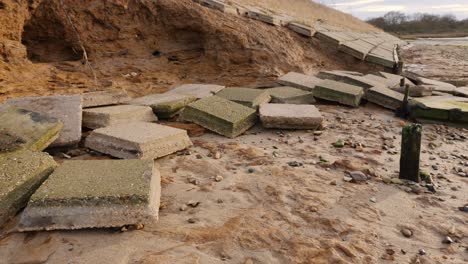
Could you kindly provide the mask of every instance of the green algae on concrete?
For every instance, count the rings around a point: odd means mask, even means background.
[[[360,87],[334,81],[330,80],[326,80],[319,84],[318,84],[314,91],[314,97],[322,99],[327,100],[354,107],[358,107],[364,94],[364,89]]]
[[[267,90],[249,88],[237,87],[231,87],[229,88],[225,88],[215,95],[237,103],[244,105],[248,107],[257,109],[261,104],[270,102],[271,98]]]
[[[160,195],[160,176],[152,160],[78,160],[64,162],[43,184],[32,196],[20,220],[19,231],[39,230],[70,229],[123,226],[128,224],[147,223],[157,220]]]
[[[311,104],[315,102],[313,95],[313,93],[309,92],[299,89],[291,87],[285,86],[281,87],[277,87],[268,89],[268,93],[269,92],[272,99],[271,103],[290,104]]]
[[[217,96],[212,96],[200,100],[190,104],[181,112],[181,119],[195,123],[224,136],[233,138],[245,132],[255,124],[257,120],[256,110]]]
[[[36,151],[41,151],[47,148],[52,142],[58,138],[60,132],[63,127],[63,124],[55,118],[49,117],[39,113],[10,107],[0,113],[0,152],[5,151],[11,151],[21,148],[30,149]]]
[[[366,91],[366,99],[371,102],[381,106],[392,110],[396,110],[402,106],[404,99],[404,95],[400,93],[394,91],[388,88],[384,87],[373,87]]]
[[[180,94],[153,94],[131,100],[129,104],[135,105],[139,105],[150,106],[159,118],[163,118],[164,119],[173,117],[177,114],[186,106],[192,102],[198,100],[195,96]]]
[[[26,205],[30,197],[41,184],[53,171],[57,165],[51,156],[45,153],[30,151],[32,150],[20,150],[0,154],[0,226],[2,225],[12,217],[22,208]]]
[[[434,96],[432,97],[418,98],[411,100],[411,117],[419,121],[438,122],[442,122],[458,124],[468,128],[468,98],[457,97],[451,96]]]

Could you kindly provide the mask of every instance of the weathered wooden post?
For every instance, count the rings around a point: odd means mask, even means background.
[[[399,178],[409,180],[416,182],[420,182],[420,176],[419,174],[421,142],[422,134],[422,126],[419,124],[412,124],[404,127],[402,133],[401,153],[400,164],[400,171]]]

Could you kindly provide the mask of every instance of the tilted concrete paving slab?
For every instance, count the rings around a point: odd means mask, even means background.
[[[30,197],[47,177],[53,172],[57,165],[52,157],[45,153],[30,151],[32,150],[19,150],[0,154],[0,226],[16,215],[19,210],[25,207]]]
[[[354,75],[346,73],[347,72],[337,71],[320,71],[317,76],[320,78],[337,81],[364,88],[364,89],[368,89],[375,86],[382,86],[382,83],[374,81],[374,80],[366,78],[363,76]]]
[[[335,46],[339,46],[340,44],[345,42],[348,41],[352,41],[358,38],[350,34],[344,32],[324,31],[320,30],[315,33],[314,37],[320,40]]]
[[[251,108],[257,109],[259,105],[270,102],[271,100],[270,94],[266,90],[249,88],[237,87],[228,87],[216,94],[216,96],[244,105]]]
[[[166,94],[180,94],[191,95],[199,99],[214,95],[220,91],[225,88],[225,86],[209,84],[184,84],[166,92]]]
[[[403,75],[412,81],[417,85],[428,87],[429,87],[435,91],[448,93],[452,94],[455,92],[456,86],[453,85],[449,83],[444,82],[426,78],[414,73],[410,72],[404,72]]]
[[[463,97],[468,97],[468,87],[459,87],[455,89],[455,95]]]
[[[82,94],[82,107],[85,108],[102,106],[122,104],[130,100],[130,98],[126,91],[122,90],[106,90],[104,91],[89,92]]]
[[[339,50],[354,57],[359,59],[360,60],[364,60],[366,56],[375,46],[361,40],[356,40],[352,41],[349,41],[341,43],[339,47]]]
[[[271,88],[267,90],[272,98],[271,102],[279,104],[310,104],[315,103],[315,99],[312,92],[308,92],[303,90],[287,86]]]
[[[158,120],[154,114],[152,108],[148,106],[126,105],[118,105],[114,106],[111,106],[83,109],[83,127],[94,129],[137,121],[149,122],[153,122]]]
[[[131,123],[115,125],[95,130],[86,138],[85,146],[89,148],[118,158],[127,159],[156,159],[190,147],[192,144],[185,130],[174,128],[153,123],[141,122],[131,122]]]
[[[10,107],[0,113],[0,152],[17,150],[22,148],[37,151],[41,151],[45,149],[58,138],[60,132],[63,127],[63,124],[55,118],[50,117],[42,114],[26,110]]]
[[[288,28],[293,31],[301,35],[308,37],[312,37],[315,35],[316,31],[311,27],[298,23],[294,22],[290,22],[288,25]]]
[[[78,160],[64,162],[43,184],[33,195],[22,215],[18,227],[19,231],[95,228],[120,227],[125,225],[150,224],[157,221],[160,201],[160,175],[152,160]]]
[[[204,6],[223,12],[223,13],[238,14],[238,12],[237,8],[226,3],[222,1],[216,0],[197,0],[194,2],[197,2]]]
[[[392,110],[396,110],[400,108],[401,107],[404,100],[404,95],[402,94],[392,90],[386,87],[382,87],[378,86],[379,87],[373,87],[367,90],[366,93],[366,99],[371,102],[381,106]]]
[[[212,131],[230,138],[238,136],[254,126],[257,120],[256,110],[253,109],[217,96],[214,96],[205,98],[190,104],[181,112],[181,119],[183,120],[192,122],[204,127]]]
[[[289,86],[301,89],[309,92],[313,92],[315,86],[323,80],[316,77],[299,73],[295,72],[290,72],[278,78],[277,83],[278,83],[285,86]]]
[[[439,122],[462,125],[468,129],[468,98],[449,96],[430,96],[432,97],[416,98],[411,101],[411,116],[418,121],[423,122]]]
[[[259,110],[261,122],[264,127],[269,128],[292,129],[316,129],[320,127],[322,123],[323,119],[322,115],[316,107],[312,105],[283,104],[282,104],[262,104]]]
[[[354,107],[358,107],[364,95],[364,89],[360,87],[352,85],[331,80],[326,80],[319,84],[318,84],[314,91],[314,97],[318,98],[339,103],[345,105]]]
[[[59,137],[49,146],[58,147],[67,146],[77,144],[81,139],[82,112],[81,97],[80,95],[74,95],[70,96],[50,96],[28,97],[10,99],[5,102],[7,105],[31,111],[41,113],[47,116],[55,118],[62,122],[64,126],[59,135]]]
[[[393,53],[380,50],[372,50],[371,52],[366,55],[365,61],[383,66],[387,68],[389,68],[393,69],[396,64],[395,60],[394,59]]]
[[[279,16],[267,14],[259,10],[253,9],[251,9],[247,11],[246,16],[252,19],[256,20],[272,25],[277,26],[281,26],[282,24],[281,18]]]
[[[185,106],[198,99],[192,95],[176,94],[153,94],[150,95],[134,99],[128,102],[128,104],[150,106],[159,118],[171,118],[178,114]]]

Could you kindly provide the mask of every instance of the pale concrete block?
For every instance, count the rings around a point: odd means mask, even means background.
[[[318,30],[314,36],[314,37],[320,40],[330,44],[334,46],[338,46],[342,43],[346,42],[347,41],[352,41],[357,39],[359,37],[353,35],[346,32],[337,32],[325,30]]]
[[[366,56],[375,46],[361,40],[356,40],[352,41],[348,41],[343,43],[339,45],[339,50],[361,60],[364,60]]]
[[[289,86],[301,89],[312,93],[316,85],[322,81],[324,80],[322,80],[313,76],[303,74],[295,72],[290,72],[285,75],[284,75],[277,80],[278,83],[285,86]]]
[[[364,95],[364,89],[360,87],[344,83],[338,82],[331,80],[326,80],[319,84],[318,84],[314,91],[314,97],[318,98],[354,107],[358,107]]]
[[[125,90],[106,90],[104,91],[89,92],[82,94],[82,107],[85,108],[102,106],[111,105],[115,105],[124,103],[130,100],[130,98]]]
[[[218,0],[197,0],[201,5],[220,11],[224,13],[237,14],[238,14],[237,8],[226,3],[222,1]]]
[[[186,84],[179,86],[165,93],[168,94],[182,94],[191,95],[199,99],[214,95],[220,91],[225,88],[225,86],[209,84]]]
[[[63,124],[55,118],[49,117],[43,114],[21,109],[11,108],[10,107],[0,113],[0,152],[17,150],[22,148],[37,151],[41,151],[45,149],[58,138],[60,132],[63,127]]]
[[[35,152],[28,150],[21,150],[5,153],[0,153],[0,227],[26,205],[30,197],[41,184],[53,171],[57,165],[52,157],[45,153]]]
[[[240,104],[253,108],[257,109],[259,105],[270,102],[271,98],[267,90],[249,88],[237,87],[229,87],[231,88],[226,88],[215,95]]]
[[[252,9],[247,11],[246,16],[252,19],[261,21],[262,22],[272,25],[279,26],[283,25],[282,24],[281,18],[279,16],[267,14],[259,10]]]
[[[18,229],[22,231],[94,228],[120,227],[125,225],[148,224],[156,222],[158,218],[160,199],[160,175],[152,160],[77,160],[64,162],[44,183],[33,195],[21,217]]]
[[[150,106],[159,118],[171,118],[177,114],[186,106],[197,99],[197,98],[191,95],[177,94],[153,94],[146,96],[142,97],[131,100],[128,104]]]
[[[404,99],[404,95],[400,93],[394,91],[386,87],[374,87],[367,90],[366,95],[366,99],[371,102],[381,106],[392,110],[396,110],[402,106]]]
[[[269,92],[272,99],[271,101],[272,103],[289,104],[309,104],[316,103],[312,92],[308,92],[303,90],[287,86],[283,86],[281,87],[277,87],[268,89],[268,93]]]
[[[315,106],[311,105],[283,104],[264,104],[260,106],[260,118],[262,123],[264,127],[269,128],[292,129],[316,129],[321,127],[322,122],[323,118],[320,112]]]
[[[288,25],[288,28],[293,31],[301,35],[308,37],[312,37],[315,35],[316,31],[311,27],[298,23],[294,22],[290,22]]]
[[[355,86],[361,87],[367,90],[368,89],[377,86],[384,86],[384,84],[380,82],[377,82],[371,79],[361,76],[342,71],[322,71],[317,75],[319,78],[326,79],[341,82]]]
[[[190,147],[192,144],[185,130],[174,128],[153,123],[141,122],[131,122],[133,123],[122,124],[101,128],[93,131],[86,139],[85,146],[89,148],[118,158],[127,159],[156,159]]]
[[[83,127],[94,129],[137,121],[149,122],[153,122],[158,120],[154,114],[152,108],[148,106],[126,105],[115,105],[117,106],[112,106],[93,108],[83,109]]]
[[[56,118],[64,124],[63,128],[60,133],[58,138],[50,146],[56,147],[67,146],[77,144],[81,139],[82,110],[81,99],[81,95],[72,95],[70,96],[51,96],[29,97],[10,99],[5,102],[5,104],[26,110],[41,113],[53,118]]]
[[[464,97],[468,97],[468,87],[459,87],[455,89],[455,95]]]
[[[227,137],[233,138],[245,132],[255,124],[257,119],[256,110],[217,96],[212,96],[200,100],[190,104],[181,112],[181,119],[195,123],[219,134],[223,135]]]

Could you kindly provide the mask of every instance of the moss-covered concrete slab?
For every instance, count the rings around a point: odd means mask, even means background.
[[[320,127],[322,123],[323,119],[322,115],[316,107],[312,105],[283,104],[265,104],[260,106],[259,113],[260,111],[260,118],[263,126],[267,128],[294,129],[316,129]]]
[[[246,106],[252,108],[257,109],[259,105],[270,102],[271,98],[267,90],[249,88],[237,87],[230,87],[224,89],[215,95],[226,99]]]
[[[60,133],[58,138],[50,145],[53,147],[59,147],[77,144],[81,139],[82,112],[81,97],[80,95],[74,95],[70,96],[49,96],[27,97],[6,100],[5,104],[11,106],[43,114],[50,117],[55,118],[62,122],[64,126]]]
[[[58,138],[60,132],[63,127],[63,124],[55,118],[50,117],[42,114],[26,110],[9,107],[0,113],[0,153],[20,149],[28,149],[36,151],[41,151],[45,149]]]
[[[0,153],[0,227],[21,209],[25,207],[30,197],[47,177],[51,174],[57,165],[51,156],[45,153],[30,151],[32,150],[21,150],[5,153]]]
[[[290,72],[285,75],[281,76],[277,81],[280,85],[289,86],[300,89],[310,92],[314,92],[313,91],[316,85],[322,81],[322,80],[316,77],[308,75],[295,72]]]
[[[404,99],[404,95],[400,93],[394,91],[386,87],[375,87],[368,89],[366,92],[366,99],[371,102],[381,106],[392,110],[396,110],[402,106]]]
[[[270,103],[285,104],[310,104],[315,103],[315,99],[312,92],[308,92],[303,90],[287,86],[281,86],[283,87],[278,87],[267,89],[272,99]]]
[[[118,227],[126,225],[143,224],[149,224],[157,221],[160,197],[160,176],[152,160],[92,160],[80,161],[65,161],[43,184],[32,196],[20,219],[19,231],[71,229],[110,227]]]
[[[360,87],[352,85],[331,80],[326,80],[319,84],[318,84],[314,91],[314,97],[318,98],[354,107],[358,107],[364,95],[364,89]]]
[[[288,25],[288,28],[293,31],[301,35],[308,37],[312,37],[315,35],[316,31],[311,27],[298,23],[294,22],[290,22]]]
[[[184,84],[168,91],[166,94],[181,94],[190,95],[195,97],[199,99],[214,95],[220,91],[225,88],[225,86],[210,84]]]
[[[85,108],[102,106],[122,104],[130,100],[130,98],[126,91],[122,90],[104,90],[106,91],[101,91],[89,92],[82,94],[82,107]]]
[[[190,104],[181,112],[181,119],[195,123],[219,134],[223,135],[227,137],[233,138],[245,132],[255,124],[257,120],[256,110],[217,96],[212,96],[200,100]]]
[[[468,128],[468,98],[449,96],[432,96],[430,97],[416,98],[411,101],[411,116],[415,119],[421,122],[430,121],[458,124]]]
[[[157,121],[157,118],[154,114],[152,108],[148,106],[126,105],[118,105],[114,106],[110,106],[93,108],[83,109],[83,126],[91,129],[95,129],[119,124],[124,124],[130,122],[138,121],[149,122]]]
[[[185,106],[198,99],[192,95],[176,94],[153,94],[150,95],[134,99],[128,102],[129,104],[136,105],[150,106],[159,118],[171,118],[178,114]]]
[[[86,139],[85,146],[89,148],[118,158],[129,159],[156,159],[190,147],[192,144],[185,130],[174,128],[153,123],[141,122],[130,122],[132,123],[120,124],[94,130]]]

